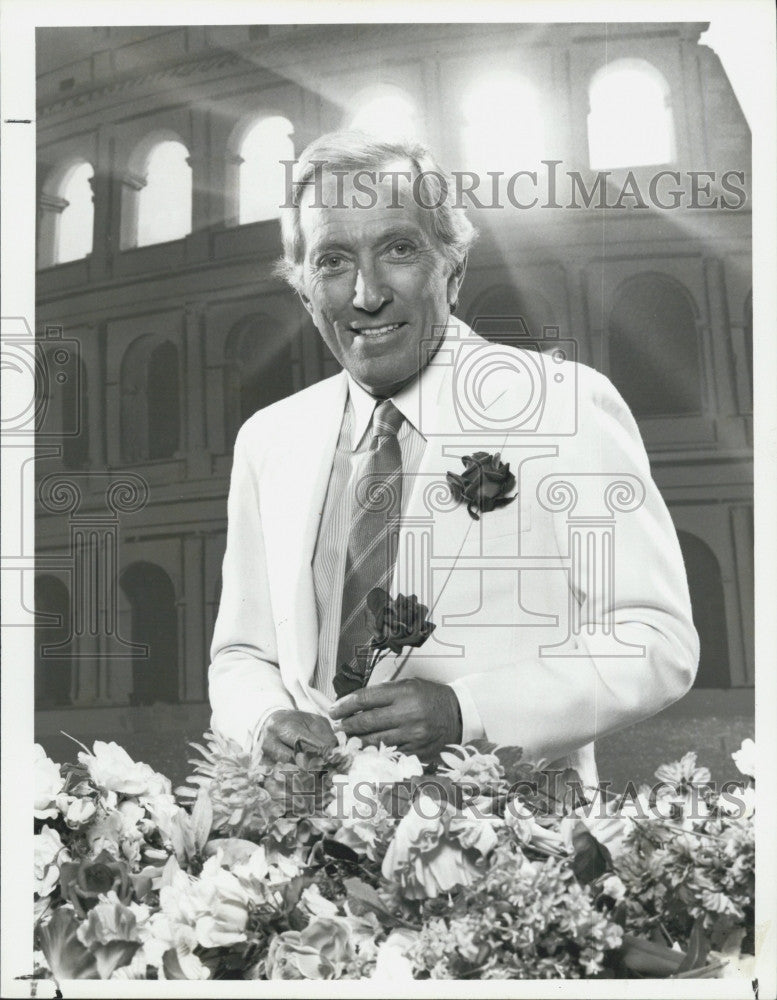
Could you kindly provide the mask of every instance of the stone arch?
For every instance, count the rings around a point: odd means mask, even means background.
[[[62,580],[52,575],[37,575],[35,581],[35,605],[36,615],[46,617],[47,621],[35,624],[35,660],[34,692],[36,709],[51,709],[71,705],[73,674],[73,663],[70,655],[57,655],[56,647],[65,645],[71,638],[71,596],[68,588]]]
[[[120,249],[129,249],[182,238],[192,231],[192,174],[189,148],[177,132],[168,128],[157,128],[149,132],[136,144],[128,158],[122,197]],[[164,154],[164,162],[158,159]]]
[[[657,272],[643,272],[624,281],[616,290],[608,319],[608,374],[637,417],[700,415],[704,408],[704,382],[702,374],[701,345],[698,327],[698,311],[689,290],[676,279]]]
[[[39,203],[39,222],[37,255],[38,267],[47,267],[84,258],[92,253],[94,234],[94,208],[91,182],[94,175],[94,165],[84,156],[74,155],[66,158],[50,170],[42,185]]]
[[[228,144],[228,189],[233,190],[234,214],[239,225],[279,218],[281,205],[286,202],[286,183],[287,169],[282,162],[295,159],[294,126],[290,118],[281,112],[265,110],[242,119],[234,128]]]
[[[148,657],[133,661],[131,704],[144,705],[156,702],[177,702],[179,698],[178,617],[174,585],[165,570],[153,563],[142,561],[129,565],[120,576],[120,586],[130,605],[131,621],[131,641],[148,646]]]
[[[132,341],[122,359],[120,369],[120,430],[122,459],[131,462],[174,457],[180,444],[180,382],[178,346],[156,334],[146,334]]]
[[[254,412],[294,392],[292,368],[291,340],[297,334],[289,324],[281,322],[265,313],[252,313],[240,319],[231,328],[224,344],[224,385],[226,446],[230,449],[239,428]]]
[[[731,678],[725,608],[725,601],[721,569],[717,558],[711,548],[694,534],[678,530],[678,536],[687,572],[694,623],[700,638],[700,661],[695,686],[705,688],[727,688],[731,686]]]
[[[674,161],[676,154],[676,141],[671,89],[663,74],[651,63],[642,58],[620,58],[600,67],[591,78],[589,86],[588,143],[590,168],[595,170],[666,164]]]

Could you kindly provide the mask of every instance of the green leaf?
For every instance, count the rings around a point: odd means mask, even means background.
[[[572,841],[574,854],[571,864],[572,870],[579,881],[586,886],[608,872],[612,871],[612,860],[609,850],[596,839],[582,822],[577,822],[574,828]]]
[[[355,876],[344,880],[343,884],[346,890],[349,900],[355,901],[376,913],[395,921],[395,917],[386,905],[375,888]]]
[[[205,789],[201,789],[197,796],[191,817],[192,845],[197,852],[201,851],[207,842],[211,832],[213,821],[213,811],[210,797]]]
[[[44,954],[47,966],[56,981],[74,979],[97,979],[97,969],[94,956],[80,941],[77,936],[78,921],[71,911],[59,908],[54,913],[48,923],[38,929],[40,947]]]
[[[359,857],[357,853],[350,847],[331,838],[324,838],[322,842],[323,849],[325,854],[330,857],[339,860],[349,861],[353,863],[358,863]]]
[[[93,945],[92,950],[96,960],[99,978],[105,980],[109,979],[114,970],[129,964],[136,952],[141,946],[141,942],[137,941],[115,940],[105,944]]]
[[[282,893],[285,909],[289,911],[293,910],[296,906],[305,888],[314,881],[313,875],[299,875],[292,878],[282,889]]]
[[[704,967],[710,948],[710,944],[703,930],[703,918],[696,918],[689,939],[685,957],[678,969],[680,973]]]
[[[620,953],[623,964],[629,971],[646,977],[665,978],[676,974],[685,957],[683,952],[650,941],[645,938],[624,934]]]
[[[164,953],[163,960],[163,967],[166,979],[173,980],[186,980],[187,978],[181,967],[175,948],[170,948]]]

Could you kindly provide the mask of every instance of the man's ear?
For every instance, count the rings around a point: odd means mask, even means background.
[[[468,258],[466,253],[464,257],[453,269],[448,279],[447,288],[447,296],[449,305],[453,311],[458,303],[459,291],[465,275]]]

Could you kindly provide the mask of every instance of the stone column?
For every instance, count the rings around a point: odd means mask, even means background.
[[[74,473],[55,473],[44,478],[37,492],[44,509],[53,514],[66,514],[69,520],[70,548],[68,559],[72,582],[70,635],[63,643],[42,648],[43,655],[73,656],[80,663],[89,660],[107,661],[147,656],[147,647],[124,639],[119,633],[119,566],[118,547],[120,514],[135,513],[144,507],[148,499],[147,483],[137,474],[124,473],[115,477],[108,473]],[[103,694],[94,671],[84,671],[84,676],[79,678],[79,698],[94,699]],[[94,495],[87,495],[87,488],[101,481],[104,485],[103,507],[94,508]]]
[[[206,598],[204,588],[204,539],[200,533],[185,538],[183,542],[184,579],[183,610],[183,644],[179,656],[179,662],[183,667],[181,672],[184,688],[181,693],[182,701],[200,701],[206,698],[204,682],[204,666],[207,660],[207,643]]]
[[[69,203],[66,199],[43,192],[39,195],[38,210],[38,221],[39,219],[37,265],[39,269],[50,267],[56,264],[56,254],[60,216]]]
[[[128,171],[116,177],[117,196],[113,200],[114,213],[118,214],[120,219],[119,232],[119,250],[135,248],[138,243],[138,213],[137,199],[138,193],[147,183],[146,178]]]

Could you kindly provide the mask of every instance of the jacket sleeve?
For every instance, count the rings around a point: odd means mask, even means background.
[[[545,648],[538,655],[492,672],[467,675],[456,683],[467,687],[490,741],[522,745],[527,758],[557,759],[609,733],[657,713],[686,693],[693,683],[698,665],[699,645],[692,618],[684,564],[671,517],[650,474],[648,459],[632,414],[612,384],[597,372],[581,368],[578,433],[561,442],[553,470],[560,478],[615,474],[637,477],[645,488],[644,500],[636,509],[615,514],[610,582],[597,593],[591,583],[603,576],[591,562],[599,556],[582,544],[576,577],[569,579],[570,592],[579,609],[581,626],[567,655],[549,655]],[[569,544],[567,513],[540,511],[540,515],[551,519],[558,552],[568,556]],[[601,656],[601,635],[612,627],[621,647]]]
[[[264,720],[274,711],[281,708],[294,708],[294,702],[286,691],[280,674],[271,597],[268,579],[257,482],[249,456],[245,428],[239,432],[235,445],[228,503],[227,542],[222,571],[222,594],[212,642],[209,672],[209,694],[212,711],[211,725],[214,729],[246,746],[255,738]]]

